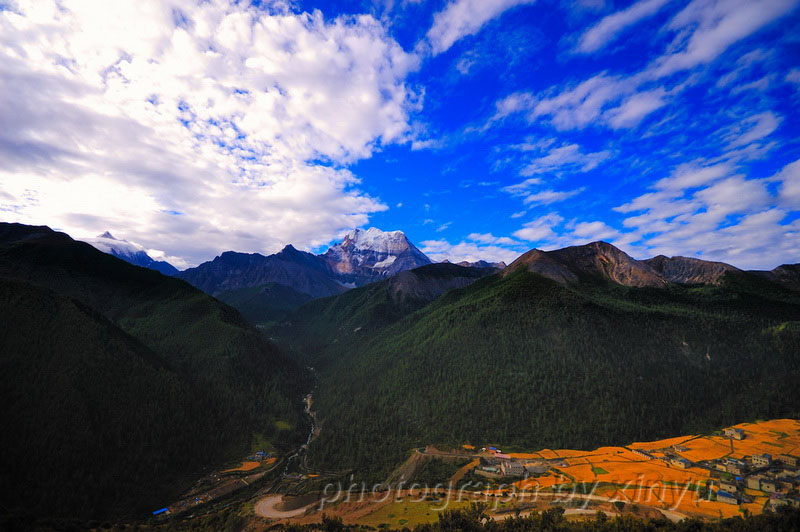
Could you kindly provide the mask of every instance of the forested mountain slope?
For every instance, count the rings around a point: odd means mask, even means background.
[[[391,278],[351,290],[341,295],[312,301],[288,316],[272,333],[286,340],[295,352],[301,354],[307,362],[317,366],[324,364],[328,354],[336,352],[338,347],[358,344],[410,313],[423,307],[447,291],[466,286],[498,270],[494,268],[482,268],[462,266],[449,263],[437,263],[405,271]]]
[[[449,292],[421,308],[405,310],[386,301],[371,307],[368,292],[347,294],[301,307],[290,326],[283,329],[285,341],[305,353],[310,364],[318,366],[321,383],[314,400],[324,429],[310,450],[316,463],[325,468],[357,468],[378,480],[414,446],[434,442],[494,442],[505,446],[531,448],[591,448],[713,429],[734,422],[761,417],[797,416],[800,408],[800,294],[749,273],[727,272],[716,286],[623,286],[600,276],[560,283],[522,267]],[[358,316],[335,329],[322,327],[332,316]],[[357,322],[373,324],[366,333],[349,328]]]
[[[32,508],[46,515],[83,517],[137,512],[178,489],[181,477],[249,452],[255,435],[279,445],[292,445],[305,432],[300,397],[308,388],[305,373],[231,308],[179,280],[125,262],[45,227],[0,224],[0,277],[4,283],[2,362],[17,377],[0,388],[8,423],[3,424],[5,448],[29,453],[30,460],[54,464],[49,475],[59,483],[34,476],[45,471],[36,467],[23,469],[11,451],[0,456],[3,469],[20,476],[4,476],[5,496],[19,495],[2,503],[7,508]],[[292,430],[278,430],[278,420],[288,422]],[[51,424],[31,425],[35,420],[52,420]],[[25,486],[45,486],[39,490],[24,490]]]

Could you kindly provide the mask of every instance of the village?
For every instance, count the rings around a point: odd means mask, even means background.
[[[533,452],[504,452],[499,444],[479,447],[467,443],[449,451],[431,445],[415,449],[404,464],[376,492],[369,494],[344,493],[281,497],[286,482],[296,487],[312,482],[323,486],[326,477],[309,471],[279,473],[284,461],[262,450],[250,456],[239,466],[213,473],[199,481],[183,499],[155,513],[158,517],[185,511],[195,512],[215,501],[227,501],[234,492],[252,500],[255,515],[269,523],[276,521],[306,523],[317,521],[321,511],[344,518],[344,523],[399,526],[435,521],[442,508],[460,508],[478,500],[488,504],[490,514],[495,520],[561,505],[571,519],[590,517],[600,511],[609,515],[630,513],[642,517],[663,517],[676,521],[688,517],[711,519],[774,511],[785,505],[800,507],[800,421],[787,419],[738,424],[712,434],[683,436],[655,441],[603,447],[594,450],[544,449]],[[431,461],[450,464],[450,472],[433,487],[419,484],[419,472]],[[274,472],[274,480],[261,487],[265,475]]]
[[[503,482],[522,492],[560,490],[582,484],[595,483],[595,494],[615,497],[633,504],[648,504],[681,511],[688,515],[711,516],[731,516],[742,510],[754,513],[776,509],[784,504],[800,507],[800,423],[794,420],[774,420],[765,422],[729,427],[717,434],[702,436],[696,435],[618,447],[605,447],[589,452],[566,450],[543,450],[536,453],[503,453],[500,448],[492,446],[478,449],[468,443],[463,446],[464,451],[477,453],[479,460],[472,473],[490,481],[489,485]]]

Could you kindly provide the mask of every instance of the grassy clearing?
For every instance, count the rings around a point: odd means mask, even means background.
[[[359,519],[359,524],[368,526],[379,527],[387,525],[391,528],[411,527],[421,524],[438,522],[438,517],[447,502],[440,502],[426,501],[418,502],[407,500],[406,501],[394,502],[381,507],[374,512]],[[465,502],[450,502],[445,509],[466,508],[469,504]]]

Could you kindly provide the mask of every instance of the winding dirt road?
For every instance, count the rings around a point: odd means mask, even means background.
[[[276,506],[282,502],[282,495],[274,495],[262,498],[255,506],[254,511],[259,516],[271,519],[283,519],[295,517],[302,515],[311,507],[317,503],[312,503],[293,510],[279,510]]]

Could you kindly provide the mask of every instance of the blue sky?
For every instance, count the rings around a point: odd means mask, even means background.
[[[48,224],[80,237],[111,231],[180,266],[195,264],[226,250],[274,252],[287,243],[319,252],[351,226],[402,229],[432,258],[510,260],[532,247],[549,249],[604,239],[640,258],[661,254],[695,256],[753,269],[800,261],[800,153],[798,123],[800,81],[800,0],[741,0],[537,1],[503,0],[288,2],[153,2],[130,3],[4,2],[0,17],[0,183],[0,220]]]

